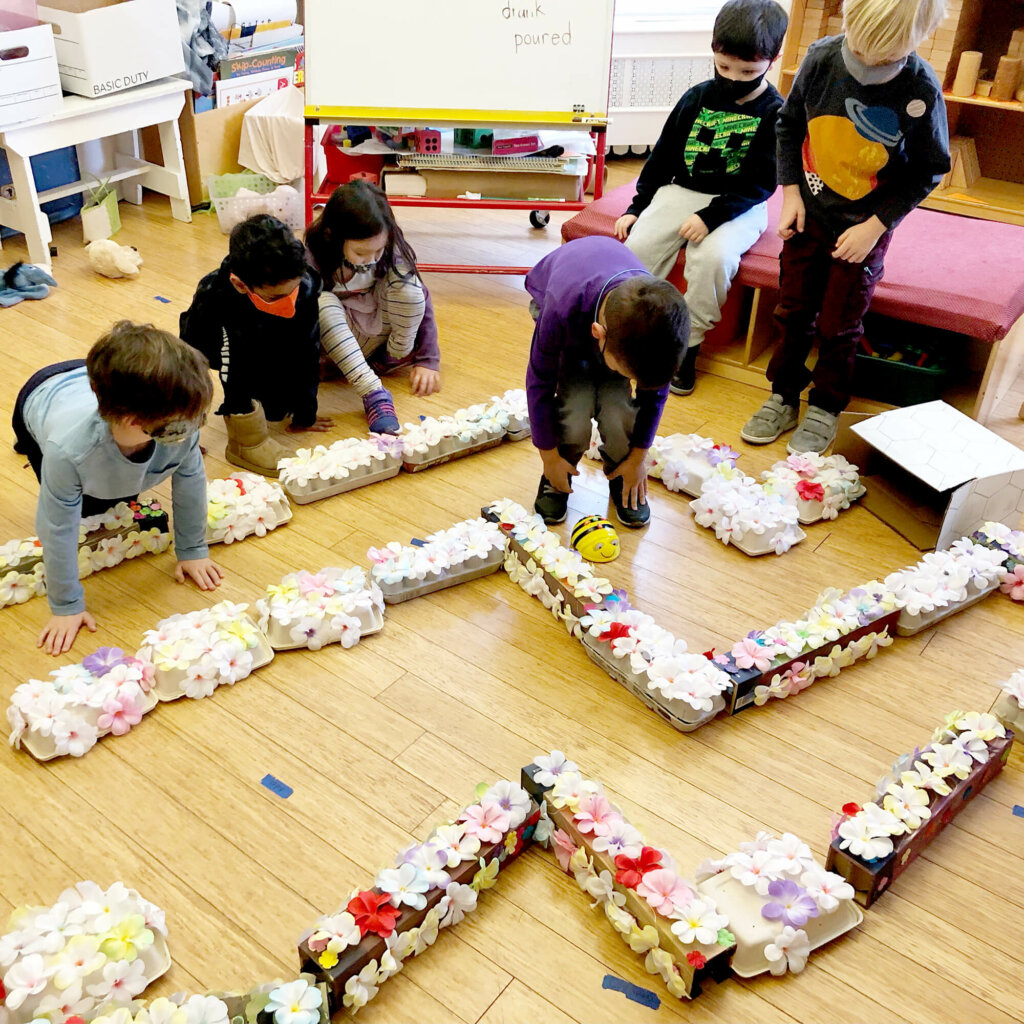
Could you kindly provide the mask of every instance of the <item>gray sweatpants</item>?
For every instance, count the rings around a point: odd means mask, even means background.
[[[713,196],[670,183],[658,189],[651,203],[633,225],[626,244],[655,276],[665,278],[674,266],[681,246],[687,245],[684,273],[686,284],[685,298],[690,314],[690,347],[698,346],[706,333],[718,322],[730,285],[738,270],[742,256],[758,239],[767,226],[767,203],[760,204],[713,230],[699,243],[687,243],[677,232],[686,219],[708,205]]]

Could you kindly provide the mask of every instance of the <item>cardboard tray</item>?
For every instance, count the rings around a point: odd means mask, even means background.
[[[968,584],[968,589],[976,591],[961,602],[954,602],[927,612],[911,615],[904,610],[900,615],[896,628],[897,635],[905,637],[912,636],[946,618],[963,610],[980,601],[999,587],[999,581],[995,580],[980,590],[973,581]]]
[[[999,695],[992,706],[991,711],[1002,723],[1007,728],[1016,731],[1024,730],[1024,710],[1010,694],[1004,691],[1000,691]]]
[[[822,520],[824,515],[824,502],[815,500],[797,499],[798,521],[803,525],[812,525]],[[866,492],[866,488],[862,484],[859,491],[849,496],[848,500],[851,504],[863,497]]]
[[[427,453],[402,456],[402,465],[406,471],[414,473],[499,445],[504,439],[506,435],[504,429],[496,435],[486,436],[481,440],[476,441],[460,446],[457,442],[453,448],[446,450],[445,441],[455,439],[443,439],[439,445],[434,446]]]
[[[384,468],[367,472],[361,472],[372,467],[360,467],[343,480],[337,481],[311,481],[306,485],[281,484],[290,499],[299,504],[306,504],[353,490],[360,487],[394,477],[401,471],[402,465],[396,460],[389,459],[384,460]]]
[[[740,538],[731,535],[728,543],[749,556],[756,557],[774,552],[774,541],[781,532],[786,529],[786,525],[781,525],[759,534],[749,533]],[[806,533],[796,526],[797,539],[794,541],[794,545],[803,541],[806,537]],[[692,512],[697,513],[696,507],[697,502],[693,500],[690,504]],[[704,529],[714,534],[714,527],[704,527]],[[715,535],[716,541],[720,542]]]
[[[386,604],[394,605],[494,573],[500,568],[506,555],[502,548],[490,552],[484,564],[458,571],[446,570],[421,581],[403,581],[398,584],[386,584],[376,581],[384,596]]]
[[[274,506],[278,516],[277,523],[268,532],[285,525],[292,520],[294,513],[286,499],[284,502],[275,502]],[[214,531],[208,527],[207,538],[207,544],[212,545],[224,543],[224,535],[226,529]],[[231,542],[235,543],[255,535],[252,532]]]
[[[269,644],[275,652],[282,651],[304,649],[308,646],[304,643],[291,641],[288,627],[278,625],[271,615],[266,632]],[[380,632],[384,624],[384,613],[378,608],[372,607],[360,611],[359,616],[361,627],[361,638]],[[339,642],[334,641],[330,644],[323,644],[325,648]],[[279,635],[289,639],[276,639]]]

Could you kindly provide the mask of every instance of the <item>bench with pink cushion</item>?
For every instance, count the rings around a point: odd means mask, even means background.
[[[874,297],[871,311],[899,319],[963,334],[988,344],[988,357],[972,415],[983,423],[1012,384],[1024,361],[1024,227],[917,208],[902,222],[895,234],[886,257],[885,272]],[[768,229],[744,257],[720,325],[706,338],[707,353],[702,365],[716,373],[714,352],[746,332],[751,336],[759,307],[762,315],[756,326],[760,335],[770,330],[759,291],[777,289],[781,241],[775,232],[781,201],[781,189],[769,200]],[[616,219],[624,212],[635,192],[635,181],[611,190],[562,225],[562,238],[566,241],[592,234],[612,235]],[[747,366],[725,375],[766,385],[761,371],[752,367],[753,360],[770,343],[763,336],[758,344],[749,336],[746,345]],[[685,291],[683,275],[685,248],[668,279]],[[755,301],[748,329],[742,287],[755,289]]]

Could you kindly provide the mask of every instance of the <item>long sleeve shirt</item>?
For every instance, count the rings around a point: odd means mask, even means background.
[[[84,592],[77,569],[82,494],[113,501],[143,492],[170,476],[172,480],[172,521],[177,558],[182,561],[208,557],[206,538],[207,511],[206,480],[198,432],[178,444],[164,445],[153,443],[132,459],[122,453],[113,439],[108,424],[100,417],[85,367],[57,375],[40,385],[30,396],[24,409],[25,425],[44,453],[35,528],[42,543],[48,601],[54,615],[75,615],[85,610]]]
[[[539,309],[535,327],[527,373],[526,388],[533,444],[540,450],[556,448],[560,439],[559,413],[556,397],[559,381],[567,378],[587,363],[601,363],[603,359],[591,331],[601,303],[615,286],[636,275],[648,275],[647,270],[635,255],[617,240],[601,236],[590,236],[566,243],[542,259],[526,276],[525,286]],[[658,390],[637,390],[638,411],[633,431],[633,445],[637,448],[649,448],[654,439],[668,393],[668,385]]]
[[[696,212],[710,232],[769,198],[776,188],[776,148],[775,125],[782,98],[771,84],[755,99],[739,105],[724,95],[713,79],[693,87],[684,94],[668,117],[661,134],[639,177],[636,195],[626,212],[638,216],[649,205],[659,188],[672,183],[709,195],[709,203]]]
[[[929,64],[911,53],[903,69],[888,83],[863,86],[848,73],[842,54],[843,36],[832,36],[813,44],[805,57],[779,116],[777,125],[779,182],[783,185],[799,184],[807,211],[838,233],[875,215],[891,229],[936,187],[950,167],[946,109],[939,82]]]

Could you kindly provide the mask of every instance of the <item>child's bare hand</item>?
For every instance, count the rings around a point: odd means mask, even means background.
[[[410,385],[413,394],[417,396],[427,396],[439,392],[441,388],[440,377],[440,372],[423,366],[414,366],[410,372]]]
[[[850,227],[839,236],[836,247],[832,254],[832,258],[853,263],[861,263],[869,255],[886,229],[886,225],[873,215],[868,220]]]
[[[540,450],[544,471],[544,476],[556,490],[565,493],[572,493],[571,477],[578,475],[578,469],[560,455],[559,451],[556,449]]]
[[[805,224],[805,206],[798,186],[785,186],[784,191],[784,198],[777,231],[779,237],[785,240],[793,237],[795,233],[803,232]]]
[[[318,416],[312,424],[305,426],[297,426],[290,423],[287,429],[289,433],[318,432],[326,432],[333,429],[334,423],[333,418],[328,416]]]
[[[617,219],[614,226],[614,236],[621,241],[625,241],[633,224],[637,221],[638,217],[632,214],[624,214]]]
[[[89,612],[63,616],[54,615],[40,635],[37,641],[37,647],[42,647],[47,654],[55,656],[66,652],[71,649],[78,632],[83,626],[91,632],[95,632],[97,627],[93,617]]]
[[[186,576],[193,580],[201,590],[213,590],[221,583],[224,577],[223,571],[218,565],[208,558],[203,559],[185,560],[179,561],[175,569],[175,578],[178,583],[184,583]]]
[[[709,233],[707,226],[699,216],[695,214],[689,217],[681,226],[678,233],[680,237],[694,244],[700,243]]]

